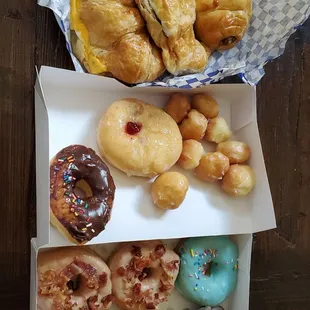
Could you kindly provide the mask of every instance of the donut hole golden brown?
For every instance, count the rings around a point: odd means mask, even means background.
[[[250,157],[251,151],[249,146],[245,143],[237,141],[225,141],[227,142],[222,142],[217,145],[217,151],[222,153],[228,157],[231,164],[238,164],[243,163],[249,159]]]
[[[191,140],[184,140],[183,143],[183,147],[181,155],[178,161],[178,163],[182,168],[186,170],[190,170],[196,168],[199,164],[199,162],[202,156],[204,151],[203,147],[201,143],[195,140],[189,139]]]
[[[162,209],[176,209],[181,205],[185,198],[189,186],[187,178],[183,174],[176,172],[166,172],[157,177],[152,186],[151,192],[153,203],[158,207]]]
[[[236,165],[231,165],[229,169],[225,175],[222,182],[222,187],[229,195],[234,196],[244,196],[250,193],[253,188],[255,184],[255,175],[251,167],[247,165],[242,165],[234,164]]]
[[[198,165],[195,170],[195,173],[198,178],[204,181],[210,182],[214,182],[218,180],[221,180],[229,168],[229,160],[226,156],[219,152],[210,152],[203,155]]]
[[[209,95],[207,94],[198,94],[193,96],[192,103],[192,107],[204,115],[208,119],[217,117],[219,113],[219,106],[215,99]]]
[[[208,121],[203,114],[194,109],[193,109],[188,113],[187,117],[182,122],[179,127],[182,136],[184,140],[192,139],[197,141],[201,140],[204,136],[208,125]]]
[[[190,102],[188,97],[181,93],[174,93],[176,94],[172,94],[165,108],[166,113],[167,113],[177,122],[175,123],[180,123],[187,115],[191,108]]]
[[[224,118],[220,117],[217,117],[210,120],[209,121],[206,132],[205,139],[208,141],[218,143],[224,142],[228,140],[231,137],[232,133]]]

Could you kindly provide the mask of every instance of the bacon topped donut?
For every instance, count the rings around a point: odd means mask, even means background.
[[[71,241],[78,244],[83,244],[99,234],[103,230],[110,219],[113,203],[115,191],[115,184],[107,166],[93,150],[81,145],[71,145],[61,150],[54,158],[51,162],[50,169],[50,207],[51,223],[64,235]],[[84,195],[83,199],[76,193],[77,189]]]
[[[159,304],[167,300],[170,293],[174,287],[174,283],[179,271],[179,257],[176,253],[169,249],[160,241],[147,241],[130,243],[122,245],[110,260],[111,277],[114,297],[117,304],[121,309],[137,309],[141,310],[150,309],[156,309]]]
[[[79,247],[69,248],[60,249],[43,252],[39,252],[38,257],[38,298],[37,305],[39,310],[104,310],[110,308],[113,299],[110,270],[103,260],[95,253],[88,249]]]

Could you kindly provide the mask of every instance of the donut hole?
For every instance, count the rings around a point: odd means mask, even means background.
[[[139,277],[138,277],[140,281],[142,281],[151,277],[152,277],[153,271],[152,273],[152,268],[148,267],[145,267]]]
[[[81,282],[82,278],[81,274],[79,274],[70,279],[67,283],[67,287],[74,292],[78,290],[81,286]]]
[[[84,198],[89,198],[93,196],[93,193],[91,188],[87,181],[85,179],[81,179],[77,181],[73,190],[74,194],[79,198],[83,199]]]
[[[217,263],[208,262],[210,263],[205,263],[203,266],[204,270],[203,268],[203,273],[206,277],[210,277],[211,275],[211,266],[213,263],[216,267]]]

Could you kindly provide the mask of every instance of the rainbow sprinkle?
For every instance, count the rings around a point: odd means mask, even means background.
[[[190,253],[192,257],[194,257],[194,253],[193,249],[190,249]]]

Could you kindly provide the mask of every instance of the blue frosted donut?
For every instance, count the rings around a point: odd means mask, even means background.
[[[214,236],[210,237],[206,237],[190,238],[184,241],[178,250],[181,261],[179,274],[176,283],[177,288],[185,298],[201,306],[216,306],[220,304],[232,293],[236,286],[237,282],[237,272],[238,266],[237,264],[238,250],[235,244],[226,236]]]

